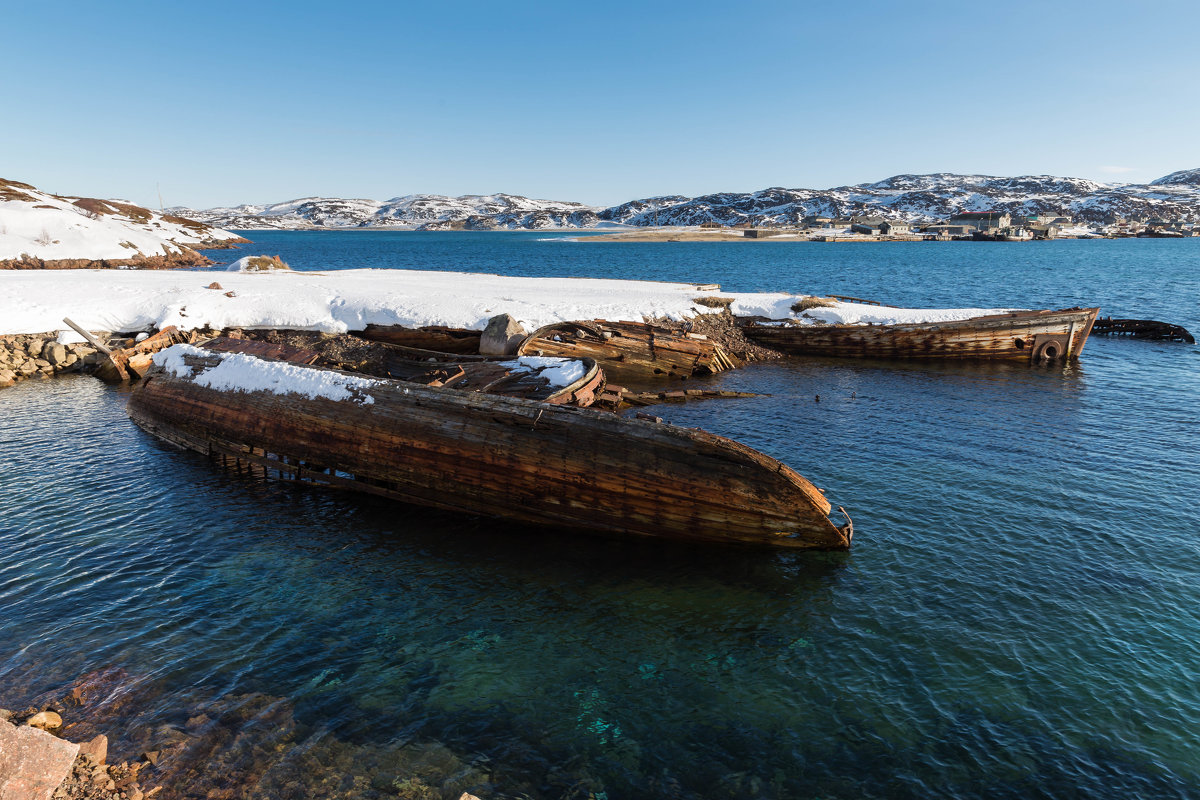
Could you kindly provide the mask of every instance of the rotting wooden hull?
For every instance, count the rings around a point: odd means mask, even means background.
[[[368,324],[363,331],[353,332],[365,339],[408,347],[455,354],[478,354],[482,331],[433,326],[418,328],[407,328],[403,326],[382,326]]]
[[[517,357],[446,354],[376,342],[373,346],[380,351],[381,357],[365,368],[354,367],[351,371],[370,376],[395,379],[432,387],[451,387],[463,391],[474,391],[522,398],[553,404],[567,404],[585,407],[592,406],[604,390],[606,382],[604,373],[593,359],[578,359],[584,366],[583,375],[568,385],[556,386],[528,371],[515,370],[508,366]],[[318,363],[321,354],[308,349],[260,341],[221,337],[204,342],[201,347],[215,352],[236,353],[306,365]],[[319,366],[339,368],[343,366],[326,362]]]
[[[264,392],[223,391],[156,369],[132,392],[128,407],[131,418],[151,434],[222,462],[266,474],[350,488],[420,505],[583,531],[819,549],[847,549],[853,532],[849,519],[840,529],[829,518],[830,504],[813,485],[782,463],[743,445],[712,434],[585,409],[382,380],[370,389],[373,404]],[[214,358],[188,358],[193,369],[217,363]]]
[[[112,351],[96,370],[96,376],[108,382],[120,382],[139,378],[151,368],[153,355],[157,352],[175,344],[192,341],[192,334],[180,331],[174,326],[168,326],[142,341],[127,348]]]
[[[950,322],[886,325],[767,325],[751,321],[744,326],[745,335],[763,344],[791,354],[865,358],[915,358],[1002,359],[1034,363],[1077,359],[1086,342],[1099,310],[1074,308],[1054,311],[1023,311]]]
[[[592,322],[567,322],[551,324],[534,331],[517,348],[517,354],[596,359],[612,381],[631,381],[663,379],[685,379],[697,374],[714,373],[737,367],[737,362],[717,344],[702,337],[681,336],[659,326],[640,322],[615,322],[596,320]]]

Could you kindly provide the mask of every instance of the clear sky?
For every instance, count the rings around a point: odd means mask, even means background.
[[[60,193],[126,198],[147,205],[189,206],[276,202],[309,195],[384,198],[413,193],[509,193],[606,205],[649,195],[747,191],[768,187],[825,188],[911,173],[1049,174],[1139,183],[1200,164],[1200,58],[1193,2],[940,3],[674,2],[595,3],[449,2],[57,2],[6,3],[0,22],[5,54],[0,80],[0,175]]]

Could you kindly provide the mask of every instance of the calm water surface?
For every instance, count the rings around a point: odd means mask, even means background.
[[[119,757],[161,747],[166,796],[347,797],[529,796],[534,798],[1187,797],[1200,795],[1200,708],[1196,664],[1200,663],[1199,352],[1194,346],[1092,339],[1080,364],[1065,368],[790,360],[714,376],[708,385],[771,393],[770,398],[659,407],[666,420],[733,436],[793,465],[855,516],[855,549],[845,554],[775,553],[571,537],[237,477],[158,444],[126,421],[123,392],[84,377],[21,384],[0,394],[0,706],[16,707],[84,685],[84,701]],[[594,244],[558,241],[545,234],[350,233],[254,233],[250,252],[279,253],[296,268],[393,267],[718,282],[728,289],[790,289],[858,295],[902,304],[1067,306],[1099,304],[1106,313],[1165,319],[1200,331],[1200,240],[973,244]]]

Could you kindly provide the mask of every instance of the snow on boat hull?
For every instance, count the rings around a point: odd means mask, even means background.
[[[819,549],[847,549],[853,526],[835,526],[828,516],[831,506],[814,486],[785,465],[750,448],[709,433],[585,409],[380,380],[370,382],[369,396],[338,400],[289,392],[239,391],[205,385],[199,377],[221,359],[215,354],[185,358],[189,370],[155,369],[134,391],[129,402],[129,416],[148,432],[167,441],[253,473],[351,488],[415,504],[583,531]],[[320,371],[319,378],[350,375],[335,370],[291,365],[295,369]]]
[[[1054,311],[1019,311],[948,322],[878,325],[797,325],[749,323],[743,328],[747,336],[776,349],[792,354],[866,358],[917,358],[1002,359],[1035,363],[1077,359],[1087,340],[1099,310],[1074,308]]]

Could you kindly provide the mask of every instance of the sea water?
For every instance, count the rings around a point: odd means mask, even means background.
[[[531,797],[535,798],[1178,797],[1199,795],[1200,515],[1200,351],[1192,345],[1092,338],[1078,364],[1045,366],[792,359],[720,374],[696,385],[767,393],[767,397],[655,407],[667,421],[731,436],[791,464],[855,518],[856,538],[850,553],[775,552],[584,537],[239,477],[155,441],[125,419],[123,391],[84,377],[21,383],[0,393],[0,706],[12,708],[80,691],[63,716],[109,736],[115,759],[161,748],[164,796],[295,797]],[[1200,240],[1072,241],[1041,243],[594,243],[541,233],[251,232],[256,244],[214,258],[277,252],[296,269],[409,268],[712,282],[728,289],[848,294],[900,305],[1102,307],[1102,314],[1162,319],[1200,331]]]

